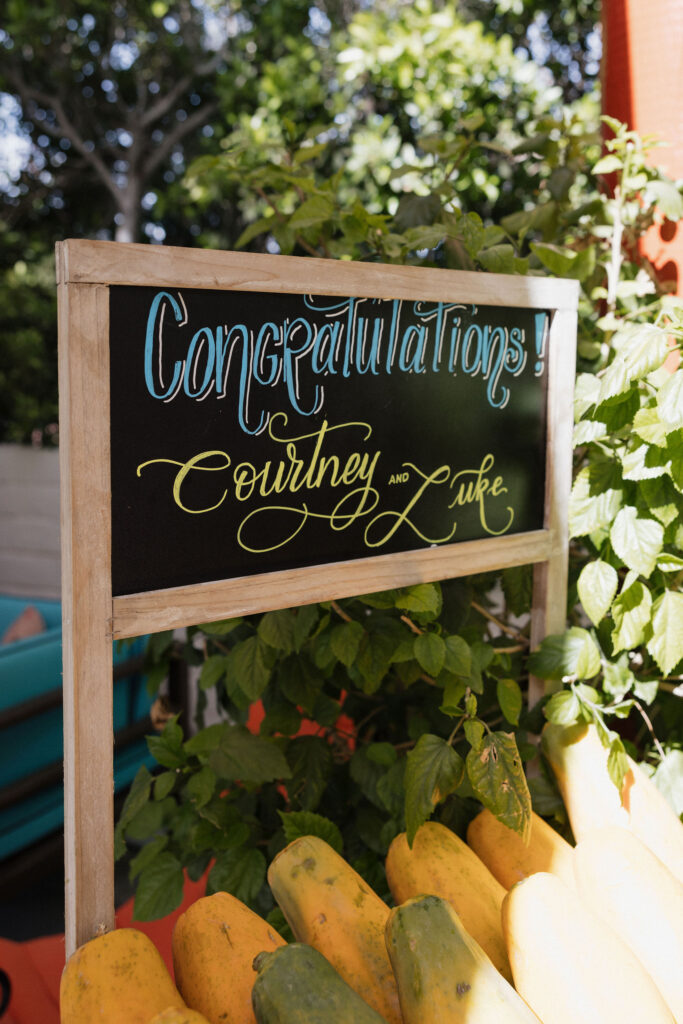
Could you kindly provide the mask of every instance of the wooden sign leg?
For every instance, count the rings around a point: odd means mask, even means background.
[[[114,895],[113,719],[112,646],[103,635],[98,638],[76,629],[69,630],[65,611],[63,631],[64,635],[65,837],[65,937],[67,958],[79,946],[100,932],[114,928]]]
[[[61,527],[62,565],[65,815],[65,936],[67,957],[99,931],[114,927],[113,776],[113,693],[111,559],[110,552],[111,517],[110,466],[108,434],[109,396],[109,309],[107,288],[89,285],[65,287],[64,249],[58,251]]]
[[[545,636],[564,632],[566,625],[569,535],[568,510],[572,472],[573,396],[576,355],[576,310],[559,309],[553,314],[548,341],[548,409],[546,455],[545,527],[550,531],[551,550],[547,560],[534,565],[531,622],[531,650],[535,649]],[[533,706],[546,692],[545,681],[532,676],[529,680],[529,705]]]

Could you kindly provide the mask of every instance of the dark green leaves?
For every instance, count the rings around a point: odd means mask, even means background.
[[[471,749],[467,756],[466,763],[468,776],[475,794],[487,808],[509,827],[520,834],[526,843],[531,825],[531,799],[514,735],[501,732],[492,732],[485,736],[480,746]]]
[[[410,846],[420,825],[430,817],[435,806],[456,789],[462,780],[464,773],[464,764],[462,758],[446,741],[435,735],[426,734],[421,736],[414,748],[408,753],[405,778],[405,809],[407,838]]]
[[[285,839],[289,842],[306,835],[316,836],[330,845],[337,853],[342,854],[343,850],[343,843],[340,830],[330,819],[318,814],[306,811],[284,813],[279,812],[282,823]]]
[[[248,905],[253,902],[264,884],[266,873],[266,861],[262,852],[254,848],[239,847],[218,854],[207,880],[206,894],[210,895],[218,891],[226,891]]]
[[[209,758],[209,764],[215,775],[226,781],[239,781],[257,785],[280,779],[288,779],[291,774],[287,761],[278,746],[272,741],[251,734],[247,730],[237,726],[226,725],[221,728],[220,741]]]
[[[155,856],[151,857],[139,875],[134,907],[133,919],[139,921],[150,921],[166,916],[179,906],[182,900],[183,893],[184,877],[181,865],[175,856],[168,852],[155,852]]]

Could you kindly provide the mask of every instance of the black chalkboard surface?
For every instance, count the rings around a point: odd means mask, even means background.
[[[117,285],[110,286],[112,589],[116,596],[533,530],[543,528],[546,427],[546,343],[551,313],[532,309],[472,305],[465,296],[446,302]]]

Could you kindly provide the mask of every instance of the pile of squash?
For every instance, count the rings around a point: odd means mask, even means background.
[[[466,842],[436,821],[421,826],[411,849],[403,833],[391,843],[385,869],[395,906],[391,909],[337,852],[316,836],[297,838],[275,857],[267,881],[297,941],[288,944],[272,927],[233,896],[222,892],[196,900],[178,920],[173,933],[174,982],[152,942],[135,928],[119,929],[83,944],[64,966],[60,998],[63,1024],[435,1024],[683,1024],[683,826],[648,778],[631,761],[621,795],[608,777],[605,752],[592,726],[546,726],[541,740],[565,801],[576,844],[572,846],[535,814],[528,845],[484,809],[469,826]]]

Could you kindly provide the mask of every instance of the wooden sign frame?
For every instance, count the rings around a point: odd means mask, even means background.
[[[67,239],[57,245],[59,324],[60,439],[65,764],[65,880],[67,956],[99,931],[114,927],[112,641],[187,625],[526,564],[534,564],[531,645],[565,626],[568,542],[567,511],[570,488],[578,283],[574,281],[313,259]],[[547,431],[544,524],[540,530],[195,585],[113,597],[111,579],[111,481],[110,476],[109,289],[113,284],[146,286],[443,301],[458,295],[470,304],[549,310],[552,316],[547,344]],[[532,680],[531,702],[543,693],[540,683]]]

